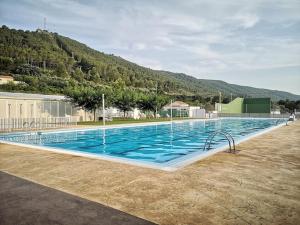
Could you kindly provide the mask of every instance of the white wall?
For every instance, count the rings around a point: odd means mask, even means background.
[[[206,113],[205,110],[206,109],[202,109],[199,107],[195,107],[191,106],[190,108],[189,106],[189,117],[192,118],[205,118]]]
[[[58,117],[62,117],[75,116],[78,110],[74,107],[68,102],[56,100],[52,101],[37,99],[23,99],[7,98],[3,98],[2,99],[0,95],[0,118],[35,118]]]

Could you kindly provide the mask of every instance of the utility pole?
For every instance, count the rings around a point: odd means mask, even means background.
[[[221,113],[222,107],[221,103],[222,105],[221,100],[222,96],[221,98],[222,93],[219,91],[219,110]]]
[[[46,17],[44,17],[43,28],[45,32],[46,29]]]
[[[171,119],[171,123],[173,119],[172,116],[173,118],[173,111],[172,113],[173,109],[173,105],[171,104],[173,104],[173,100],[171,100],[170,109],[171,107],[171,113],[170,111]]]
[[[104,94],[102,94],[102,114],[103,122],[103,126],[105,126],[105,103]]]
[[[232,97],[232,92],[231,95],[231,102],[233,100]]]
[[[157,118],[157,97],[158,87],[158,83],[156,80],[156,103],[155,116],[156,120]]]

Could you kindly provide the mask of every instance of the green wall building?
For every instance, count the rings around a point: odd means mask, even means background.
[[[227,104],[222,104],[216,103],[215,107],[217,112],[222,113],[239,113],[237,114],[244,113],[270,113],[271,111],[271,99],[269,98],[237,98]]]

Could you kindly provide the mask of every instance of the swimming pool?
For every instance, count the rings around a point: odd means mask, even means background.
[[[172,170],[190,163],[194,161],[212,154],[223,149],[228,146],[227,140],[221,135],[217,135],[211,145],[211,149],[207,150],[203,149],[206,140],[211,133],[220,130],[228,132],[232,135],[237,143],[259,133],[263,132],[280,125],[284,124],[285,120],[279,119],[220,118],[222,119],[206,120],[179,121],[171,123],[161,123],[153,125],[138,125],[121,127],[72,130],[57,131],[37,132],[25,132],[5,134],[0,135],[0,141],[25,146],[54,151],[123,162],[162,169],[167,170]]]

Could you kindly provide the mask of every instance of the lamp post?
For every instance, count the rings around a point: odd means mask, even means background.
[[[172,123],[173,111],[172,113],[173,109],[173,105],[172,107],[173,101],[172,99],[171,102],[170,106],[171,110],[170,115],[171,113],[171,121]]]
[[[219,90],[219,112],[221,112],[222,108],[222,106],[221,103],[222,105],[221,100],[221,96],[222,94]]]
[[[158,84],[156,81],[156,102],[155,113],[155,117],[157,120],[157,96],[158,88]]]
[[[102,94],[102,112],[103,126],[105,126],[105,103],[104,94]]]

